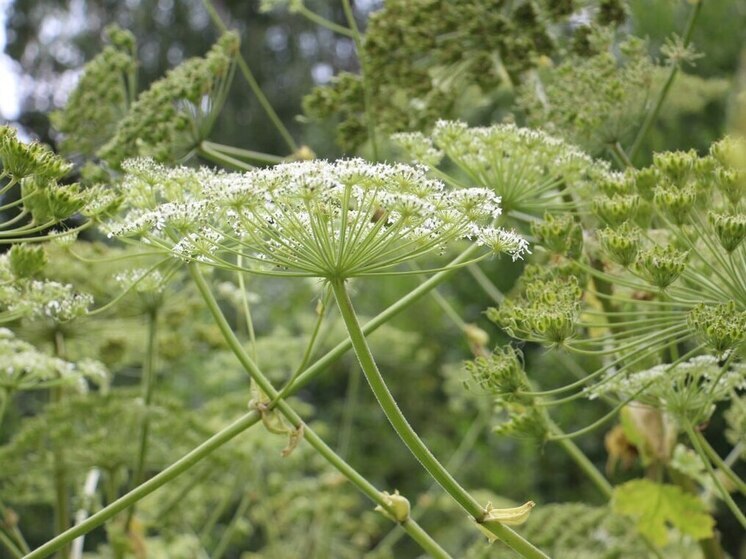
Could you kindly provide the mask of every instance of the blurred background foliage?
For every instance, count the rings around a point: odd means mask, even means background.
[[[191,531],[212,521],[212,546],[226,544],[225,557],[357,557],[386,539],[391,526],[327,468],[300,445],[287,460],[279,456],[286,441],[255,429],[142,505],[140,522],[162,525],[161,542],[147,540],[153,557],[202,557]],[[371,343],[403,409],[436,455],[446,460],[458,450],[452,446],[473,431],[477,440],[456,471],[465,486],[484,491],[494,503],[523,500],[529,494],[537,503],[578,502],[533,518],[526,530],[561,550],[562,518],[613,523],[602,498],[559,447],[491,435],[489,427],[489,397],[463,390],[462,361],[471,357],[468,340],[429,297],[371,336]],[[186,58],[204,55],[219,35],[200,0],[16,0],[8,6],[6,53],[23,66],[21,113],[13,124],[54,147],[59,138],[50,127],[49,111],[62,107],[85,63],[101,51],[104,26],[114,23],[136,34],[141,90]],[[246,408],[249,382],[216,332],[196,295],[188,289],[166,293],[159,313],[159,394],[169,398],[158,404],[169,420],[155,423],[156,448],[150,470],[157,470]],[[310,146],[318,156],[333,158],[361,144],[338,145],[334,119],[314,120],[303,115],[303,97],[341,73],[360,70],[353,41],[280,8],[263,13],[257,0],[215,0],[215,6],[229,28],[239,31],[242,53],[273,106],[298,143]],[[705,55],[678,77],[659,119],[640,150],[642,159],[655,151],[694,148],[703,152],[729,128],[735,96],[746,81],[746,3],[732,0],[707,0],[693,37],[694,47]],[[415,461],[386,426],[351,354],[294,397],[314,418],[314,427],[373,483],[416,496],[430,487]],[[301,356],[314,313],[317,285],[251,278],[247,290],[260,295],[254,306],[258,361],[277,385],[289,377]],[[117,312],[76,322],[66,333],[68,358],[97,357],[116,373],[105,415],[125,427],[142,410],[123,409],[116,399],[137,382],[147,322],[133,294]],[[238,74],[210,138],[224,144],[284,156],[289,150]],[[660,61],[665,39],[682,29],[690,3],[676,0],[630,0],[618,31],[648,39],[644,46],[654,63]],[[44,425],[66,422],[68,430],[83,429],[86,408],[71,401],[46,410],[34,424],[24,422],[23,436],[3,451],[2,468],[15,468],[30,494],[51,491],[22,477],[28,448],[43,445]],[[495,80],[450,102],[448,117],[461,117],[476,125],[489,124],[510,115],[522,123],[528,116],[515,108],[516,90]],[[491,347],[506,342],[504,335],[482,315],[487,303],[468,274],[459,274],[439,289],[465,320],[487,331]],[[418,284],[415,277],[391,282],[360,281],[353,284],[361,316],[372,316]],[[105,302],[101,283],[85,284],[99,273],[62,255],[50,254],[49,277],[71,282]],[[478,539],[463,540],[470,531],[441,515],[450,508],[432,493],[429,498],[439,509],[423,518],[424,527],[454,548],[466,549]],[[529,370],[545,370],[542,382],[554,387],[578,373],[531,343],[524,348]],[[121,457],[67,456],[79,468],[107,466],[115,494],[126,469],[126,431],[106,435],[122,437]],[[45,499],[31,499],[34,503],[13,502],[31,527],[30,544],[40,544],[51,534],[41,519],[50,517]],[[602,408],[600,403],[585,402],[555,415],[568,432],[592,422]],[[7,434],[45,406],[40,394],[25,395],[3,425]],[[506,292],[521,270],[493,259],[483,269]],[[609,459],[600,436],[588,436],[577,443],[601,470]],[[332,21],[345,24],[341,2],[307,0],[308,8]],[[378,549],[371,557],[417,557],[415,544],[402,537],[390,551]],[[720,525],[728,551],[736,555],[743,538],[726,517]],[[343,337],[342,325],[333,315],[321,334],[325,351]],[[389,4],[378,0],[355,1],[357,19],[364,29],[368,16]],[[49,345],[50,332],[40,325],[24,325],[21,330],[26,338]],[[118,557],[116,536],[110,532],[107,546],[91,557]],[[232,311],[233,277],[215,277],[226,283],[222,303]],[[640,465],[610,473],[616,483],[640,474]],[[235,527],[232,516],[245,501],[250,513]],[[661,69],[649,67],[648,79],[662,84]],[[91,542],[104,542],[102,528],[91,535]],[[0,494],[10,496],[19,488],[5,485]],[[457,21],[460,2],[449,2]],[[591,546],[583,557],[602,557]],[[621,557],[609,546],[604,557]],[[48,467],[48,453],[35,458]],[[439,1],[418,2],[436,8]],[[174,442],[169,434],[183,430]]]

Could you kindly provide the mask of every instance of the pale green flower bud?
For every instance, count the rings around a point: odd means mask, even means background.
[[[611,226],[619,225],[624,222],[632,220],[637,213],[640,206],[641,198],[637,195],[615,195],[612,197],[598,197],[593,200],[592,205],[592,210],[602,221]]]
[[[641,252],[638,256],[636,264],[636,268],[642,277],[660,289],[664,289],[673,283],[679,277],[686,267],[688,252],[682,252],[670,245],[665,247],[656,246]]]
[[[568,258],[575,259],[581,255],[583,246],[583,230],[581,224],[573,218],[573,214],[564,214],[556,216],[545,212],[543,223],[536,222],[532,224],[532,232],[543,245],[552,252],[568,256]]]
[[[615,262],[625,267],[630,266],[635,260],[641,246],[641,233],[639,228],[629,222],[625,222],[619,228],[615,229],[607,228],[598,232],[601,245],[608,256]]]
[[[727,303],[715,305],[709,304],[699,304],[690,311],[688,318],[689,325],[712,347],[720,354],[741,344],[746,338],[746,311],[737,310],[734,300]]]
[[[697,196],[695,188],[690,185],[680,188],[675,187],[672,183],[667,182],[660,185],[655,189],[654,200],[657,207],[672,220],[675,224],[680,225],[684,223],[694,207]]]
[[[374,510],[381,513],[391,520],[398,523],[402,523],[408,520],[410,516],[410,503],[404,496],[400,495],[399,491],[395,490],[394,495],[384,491],[380,493],[390,509],[390,512],[380,505],[376,506]]]
[[[10,268],[13,274],[18,278],[27,278],[37,275],[44,267],[47,261],[47,257],[43,247],[39,245],[33,245],[25,244],[16,244],[11,247],[9,258]]]
[[[732,253],[739,246],[746,236],[746,215],[742,214],[729,215],[711,212],[709,215],[709,220],[712,225],[721,244],[728,253]]]

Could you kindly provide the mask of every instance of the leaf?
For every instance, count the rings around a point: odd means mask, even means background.
[[[613,507],[615,512],[636,518],[638,530],[658,546],[664,546],[668,540],[668,525],[673,526],[681,532],[698,540],[713,536],[714,519],[707,511],[704,504],[696,496],[686,493],[678,487],[670,484],[660,484],[644,479],[631,481],[616,487],[613,496]]]

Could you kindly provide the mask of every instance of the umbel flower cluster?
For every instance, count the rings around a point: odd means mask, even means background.
[[[459,185],[465,182],[494,190],[501,198],[503,210],[509,212],[541,213],[546,210],[572,210],[563,198],[562,189],[569,188],[584,193],[600,181],[606,181],[611,173],[607,162],[593,159],[571,144],[538,130],[519,127],[513,124],[502,124],[485,127],[469,127],[464,122],[439,120],[429,136],[420,132],[400,133],[392,136],[393,141],[403,149],[411,159],[427,166],[446,182]]]
[[[469,238],[495,252],[508,252],[515,260],[527,251],[527,242],[517,235],[491,225],[500,214],[500,198],[490,190],[481,188],[448,190],[443,183],[428,177],[424,168],[405,165],[372,164],[359,159],[328,162],[319,160],[289,163],[245,173],[215,173],[206,169],[166,168],[146,159],[125,163],[126,177],[121,188],[129,210],[122,219],[109,224],[109,234],[118,237],[141,236],[143,241],[187,261],[195,260],[229,269],[243,269],[257,274],[339,278],[396,273],[394,267],[423,255],[441,252],[450,241]]]

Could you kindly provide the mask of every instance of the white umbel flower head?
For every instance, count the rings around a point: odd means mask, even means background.
[[[238,255],[247,272],[330,278],[345,278],[393,273],[396,266],[426,254],[442,251],[447,243],[459,239],[484,239],[501,235],[502,243],[480,243],[518,257],[528,249],[526,243],[516,235],[490,226],[501,213],[500,199],[493,191],[483,188],[448,190],[443,183],[428,176],[424,167],[370,163],[358,158],[331,162],[320,160],[293,162],[237,174],[188,169],[166,169],[143,159],[126,165],[130,172],[122,192],[131,211],[119,222],[109,224],[110,235],[126,237],[139,236],[151,246],[169,250],[174,257],[234,269]]]

